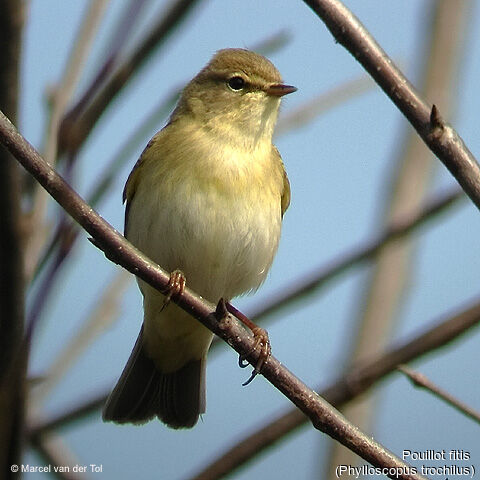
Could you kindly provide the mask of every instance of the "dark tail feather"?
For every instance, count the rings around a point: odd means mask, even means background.
[[[190,428],[195,425],[200,414],[205,412],[205,358],[188,363],[176,372],[164,374],[157,370],[153,362],[146,354],[143,347],[143,325],[129,359],[117,384],[107,400],[103,412],[103,420],[119,423],[144,423],[156,416],[171,428]]]

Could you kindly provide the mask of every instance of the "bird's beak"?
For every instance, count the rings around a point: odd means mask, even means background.
[[[268,86],[265,90],[268,95],[280,97],[294,92],[298,89],[297,88],[293,86],[284,84],[273,84]]]

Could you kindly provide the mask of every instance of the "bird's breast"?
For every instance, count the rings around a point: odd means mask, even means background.
[[[226,148],[220,152],[213,149],[201,157],[166,170],[160,176],[146,173],[140,182],[129,212],[129,239],[143,251],[168,270],[180,269],[186,274],[187,285],[213,302],[222,297],[230,298],[256,288],[263,282],[270,267],[278,245],[281,226],[281,197],[283,185],[282,173],[268,156],[267,150],[247,153]]]

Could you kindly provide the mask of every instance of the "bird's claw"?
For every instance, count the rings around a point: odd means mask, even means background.
[[[165,298],[163,303],[162,310],[170,303],[172,297],[182,295],[184,291],[186,283],[186,278],[182,271],[178,270],[174,270],[170,275],[169,281],[164,293],[165,293]]]
[[[241,386],[245,386],[252,382],[255,377],[262,371],[263,367],[271,355],[271,347],[268,334],[266,330],[258,326],[251,329],[254,336],[255,342],[253,347],[247,354],[239,356],[239,366],[242,368],[248,367],[248,362],[244,359],[258,349],[259,351],[257,362],[249,379]]]
[[[245,368],[249,366],[249,364],[245,357],[248,356],[244,354],[240,354],[238,363],[240,368]]]
[[[268,360],[271,355],[271,346],[268,334],[266,330],[258,326],[252,330],[255,339],[254,350],[260,349],[257,362],[255,369],[259,373],[260,373],[264,365]]]
[[[243,385],[244,386],[248,385],[261,371],[271,355],[271,347],[268,334],[266,330],[260,327],[259,327],[229,302],[221,298],[217,305],[215,313],[215,317],[219,320],[223,319],[229,312],[233,315],[251,331],[254,337],[254,342],[253,346],[248,352],[239,355],[239,364],[240,368],[246,368],[250,363],[246,360],[254,351],[259,351],[256,364],[251,376]]]

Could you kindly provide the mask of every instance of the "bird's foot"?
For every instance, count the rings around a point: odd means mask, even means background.
[[[165,298],[163,303],[162,310],[170,303],[172,297],[182,295],[184,291],[186,283],[186,278],[182,271],[177,269],[170,273],[169,281],[167,287],[164,292],[165,294]]]
[[[259,351],[256,365],[249,379],[241,385],[246,386],[262,371],[263,367],[271,355],[271,346],[267,330],[257,326],[251,329],[255,342],[253,348],[245,355],[240,355],[239,362],[240,367],[245,368],[248,364],[245,359],[248,356],[255,351]]]
[[[266,330],[258,326],[232,305],[228,302],[225,302],[226,310],[232,314],[243,323],[246,327],[250,329],[254,337],[254,344],[251,350],[239,356],[239,366],[243,368],[247,367],[249,363],[246,360],[253,352],[258,351],[257,361],[251,376],[242,386],[246,386],[259,374],[271,355],[271,346],[268,334]]]

